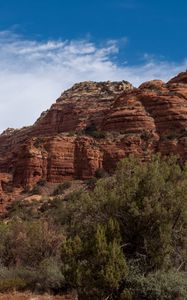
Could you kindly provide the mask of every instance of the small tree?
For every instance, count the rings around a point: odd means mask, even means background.
[[[116,221],[110,220],[107,225],[104,226],[99,224],[96,227],[95,235],[89,240],[82,241],[77,235],[74,239],[71,238],[66,241],[63,246],[62,259],[64,263],[64,271],[66,280],[72,283],[72,285],[78,289],[81,299],[97,299],[99,300],[107,297],[111,297],[116,293],[118,293],[120,286],[128,274],[128,269],[126,261],[120,244],[121,240],[120,238],[119,227]]]

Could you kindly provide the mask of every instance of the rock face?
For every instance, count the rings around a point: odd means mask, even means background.
[[[187,72],[183,72],[166,83],[159,80],[155,80],[144,83],[137,89],[127,82],[85,82],[75,85],[61,95],[48,111],[44,112],[33,126],[23,128],[19,130],[8,129],[0,135],[0,204],[6,202],[11,199],[12,191],[33,186],[41,180],[52,182],[60,182],[64,180],[85,179],[91,178],[97,170],[103,168],[109,173],[113,171],[118,161],[127,155],[134,154],[146,159],[153,153],[158,151],[165,155],[172,153],[180,155],[183,159],[187,159]]]

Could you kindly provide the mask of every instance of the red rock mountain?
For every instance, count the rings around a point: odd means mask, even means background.
[[[23,188],[32,186],[42,179],[51,182],[61,182],[67,179],[87,179],[93,176],[97,169],[103,168],[109,173],[113,171],[118,161],[130,153],[137,155],[145,159],[155,152],[160,152],[165,155],[172,153],[180,155],[183,159],[187,159],[187,72],[183,72],[166,83],[159,80],[155,80],[143,83],[139,88],[135,88],[129,83],[125,81],[119,82],[85,82],[76,84],[70,89],[64,92],[48,111],[44,112],[33,126],[23,128],[19,130],[8,129],[0,135],[0,199],[3,204],[13,189],[19,187]]]

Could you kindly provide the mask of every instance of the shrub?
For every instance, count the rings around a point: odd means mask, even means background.
[[[127,289],[124,289],[122,293],[120,295],[120,300],[133,300],[134,299],[132,293],[133,292]]]
[[[102,178],[104,178],[108,176],[108,173],[102,168],[98,168],[100,169],[97,169],[95,173],[95,177],[99,179]]]
[[[32,189],[30,192],[32,195],[39,195],[41,193],[41,189],[39,185],[37,183]]]
[[[40,285],[41,287],[44,291],[48,289],[59,292],[61,288],[65,286],[64,285],[65,280],[63,275],[61,271],[62,266],[60,261],[59,261],[55,258],[50,257],[41,261],[41,262],[38,269],[40,281]]]
[[[84,131],[86,135],[89,135],[97,139],[104,138],[106,137],[106,133],[97,129],[96,125],[92,123],[93,124],[88,125],[85,129]]]
[[[3,266],[0,270],[0,279],[3,285],[2,290],[14,286],[19,290],[19,281],[15,285],[15,280],[23,280],[27,288],[40,291],[49,290],[58,292],[65,288],[78,290],[79,299],[99,300],[103,299],[140,300],[172,300],[187,299],[187,276],[186,272],[187,260],[186,248],[187,244],[187,164],[182,164],[177,157],[162,158],[154,155],[148,162],[142,162],[137,158],[130,156],[119,163],[115,175],[98,180],[94,177],[95,183],[93,189],[81,190],[68,194],[67,201],[63,201],[58,196],[39,204],[35,217],[41,219],[35,220],[32,206],[20,201],[14,203],[7,213],[6,222],[0,222],[0,260]],[[27,221],[22,221],[25,215]],[[69,188],[69,183],[64,185]]]
[[[74,276],[71,280],[79,290],[80,299],[105,299],[110,295],[110,299],[120,299],[120,293],[124,289],[123,297],[132,297],[132,299],[157,300],[173,299],[177,293],[177,282],[180,281],[181,286],[179,295],[185,295],[185,285],[187,281],[186,277],[180,271],[178,276],[169,275],[168,270],[185,268],[187,261],[186,251],[187,229],[187,188],[186,184],[187,174],[187,165],[179,165],[177,157],[162,158],[154,155],[149,162],[141,162],[137,158],[130,156],[119,163],[115,176],[97,181],[95,188],[89,193],[82,193],[74,202],[68,201],[66,208],[66,221],[69,239],[68,256],[64,255],[64,263]],[[134,273],[131,283],[128,277],[128,266],[132,260],[137,263],[140,271],[140,282],[136,277],[139,273]],[[71,247],[72,243],[78,245],[77,255]],[[118,268],[118,263],[114,260],[117,256],[117,262],[121,262],[122,269]],[[159,282],[158,276],[159,272],[164,272]],[[114,226],[108,224],[108,220],[112,220],[113,224],[119,224]],[[70,277],[65,277],[71,283]],[[164,284],[164,275],[167,279]],[[77,242],[73,241],[76,236]],[[161,289],[160,294],[156,291]],[[154,292],[154,285],[157,286]]]
[[[22,267],[14,267],[8,268],[0,266],[0,292],[6,292],[14,290],[19,290],[28,289],[37,292],[51,291],[54,292],[60,292],[61,289],[64,289],[64,277],[61,271],[62,266],[60,261],[56,258],[50,257],[50,258],[42,260],[39,265],[34,268]]]
[[[153,134],[149,131],[144,130],[141,135],[141,138],[145,141],[146,141],[150,140],[153,136]]]
[[[102,131],[93,131],[90,135],[95,138],[97,139],[101,139],[106,137],[106,133]]]
[[[93,177],[89,179],[85,181],[85,182],[88,187],[88,188],[93,189],[95,186],[97,182],[97,178],[95,177]]]
[[[2,243],[0,249],[0,259],[3,265],[8,266],[21,266],[34,267],[38,265],[42,260],[51,257],[58,257],[60,253],[60,244],[62,243],[63,237],[62,232],[52,227],[51,224],[43,220],[31,221],[16,221],[18,220],[7,223],[9,224],[4,224],[0,227],[2,234]]]
[[[15,200],[17,201],[13,201],[7,208],[7,210],[2,216],[2,217],[11,219],[16,218],[18,218],[26,221],[30,221],[34,219],[39,217],[37,209],[38,209],[39,204],[38,200],[37,202],[33,201],[31,202],[24,200]]]
[[[95,233],[90,238],[89,244],[77,236],[66,240],[63,244],[62,251],[62,259],[64,264],[63,269],[64,274],[67,281],[72,287],[76,286],[78,287],[80,299],[101,299],[105,299],[110,295],[117,293],[121,283],[126,277],[128,273],[128,269],[125,257],[124,257],[122,249],[120,246],[120,241],[119,236],[115,234],[119,231],[118,225],[115,221],[111,220],[104,226],[99,224],[95,229]]]
[[[153,300],[168,300],[187,299],[187,274],[183,272],[178,272],[174,270],[171,270],[167,272],[159,271],[155,273],[151,273],[146,276],[142,274],[134,274],[127,280],[126,284],[131,290],[133,294],[133,299],[136,300],[142,299]]]
[[[52,194],[54,196],[56,196],[64,193],[65,190],[71,187],[71,182],[67,181],[63,182],[63,183],[58,185],[54,190]]]
[[[46,182],[46,179],[42,178],[43,179],[40,179],[37,183],[38,186],[45,186]]]
[[[23,280],[19,278],[16,278],[12,279],[0,279],[0,292],[8,292],[16,290],[23,290],[26,286],[26,282]]]
[[[72,130],[73,131],[70,131],[68,132],[68,136],[72,137],[73,136],[77,133],[76,132]]]

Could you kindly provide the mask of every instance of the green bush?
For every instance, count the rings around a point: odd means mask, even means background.
[[[93,132],[88,135],[90,135],[95,138],[97,139],[101,139],[106,137],[106,133],[102,131],[93,131]]]
[[[41,192],[41,188],[37,183],[32,189],[30,192],[32,195],[39,195]]]
[[[99,179],[102,178],[108,177],[108,173],[102,168],[98,168],[100,169],[97,169],[95,173],[95,177]]]
[[[71,187],[71,182],[67,181],[63,182],[63,183],[58,185],[54,190],[52,194],[52,196],[56,196],[64,193],[65,190]]]
[[[46,179],[43,178],[39,180],[37,184],[39,186],[45,186],[46,182]]]
[[[49,290],[57,293],[65,289],[77,289],[79,299],[99,300],[103,299],[140,300],[182,300],[187,299],[187,276],[186,272],[187,264],[187,164],[183,163],[176,157],[161,158],[160,156],[153,156],[148,162],[142,162],[137,158],[130,156],[119,163],[116,171],[113,176],[95,179],[92,188],[74,192],[68,195],[65,202],[59,196],[33,204],[22,201],[13,202],[6,214],[1,216],[0,229],[1,242],[0,247],[0,280],[2,284],[2,291],[8,289],[20,289],[24,288],[43,292]],[[57,191],[61,193],[70,186],[65,182]],[[98,177],[103,177],[100,169]]]
[[[50,257],[41,261],[39,265],[34,268],[22,267],[14,267],[8,268],[0,266],[0,292],[6,292],[14,290],[19,290],[28,289],[37,292],[51,291],[56,292],[60,292],[61,289],[64,289],[64,277],[61,271],[62,263],[54,257]]]
[[[133,294],[133,299],[136,300],[142,299],[157,300],[168,300],[187,299],[187,274],[184,272],[178,272],[174,270],[171,270],[167,272],[159,271],[155,273],[151,273],[146,276],[141,274],[134,274],[128,279],[126,283],[128,287],[129,287]]]
[[[97,182],[97,178],[95,177],[93,177],[85,181],[86,184],[88,188],[93,189],[95,186]]]
[[[120,291],[124,285],[125,291],[123,297],[131,297],[134,285],[126,286],[128,275],[127,271],[129,263],[133,260],[138,263],[141,274],[141,279],[146,281],[143,286],[146,290],[147,281],[151,284],[152,274],[156,276],[157,272],[162,271],[166,275],[169,268],[179,269],[187,263],[186,247],[187,235],[187,188],[186,184],[187,174],[187,165],[180,166],[176,157],[162,159],[158,156],[153,156],[151,160],[143,163],[134,157],[127,158],[119,163],[115,176],[99,180],[92,192],[82,193],[74,202],[68,201],[66,208],[68,226],[67,228],[71,243],[75,237],[80,241],[80,251],[76,255],[70,246],[68,257],[64,256],[65,264],[74,276],[72,280],[75,286],[79,287],[79,292],[81,299],[105,299],[109,294],[111,299],[120,299]],[[104,229],[109,219],[116,224],[114,238],[110,230]],[[151,299],[147,292],[140,297],[136,288],[132,299]],[[120,262],[122,258],[126,262],[123,267],[118,269],[118,265],[112,259],[114,252]],[[174,290],[169,294],[170,286],[162,287],[162,293],[170,295],[170,300],[175,295]],[[98,234],[104,248],[100,260],[97,234]],[[185,277],[183,286],[187,285],[187,281]],[[166,299],[161,297],[154,298],[152,299]],[[123,272],[127,275],[120,277]],[[177,285],[178,279],[174,279]],[[178,272],[180,277],[182,273]]]
[[[15,200],[17,201],[13,201],[7,208],[7,210],[2,216],[2,217],[11,219],[15,218],[18,219],[18,218],[26,221],[30,221],[34,219],[39,218],[38,210],[39,202],[34,200],[31,202],[24,200]]]
[[[84,133],[87,135],[89,135],[97,139],[105,138],[106,137],[106,133],[102,131],[98,130],[95,124],[91,124],[89,125],[85,128]]]
[[[63,235],[61,230],[59,228],[58,230],[49,223],[44,220],[28,221],[19,221],[15,220],[6,224],[1,225],[0,228],[2,236],[1,240],[0,255],[0,259],[3,265],[7,266],[11,266],[36,267],[44,259],[51,257],[59,257],[60,253],[60,246],[63,239]]]
[[[108,296],[118,292],[120,285],[127,276],[128,274],[128,267],[121,247],[120,246],[120,237],[115,233],[119,230],[118,225],[115,221],[111,220],[104,226],[99,224],[95,229],[95,234],[91,236],[89,243],[81,239],[77,236],[66,240],[63,244],[62,251],[62,261],[64,262],[63,271],[66,280],[68,284],[71,284],[71,287],[77,286],[79,291],[80,299],[84,299],[88,296],[88,299],[104,299]]]
[[[122,293],[120,295],[120,300],[135,300],[133,297],[132,293],[133,292],[127,289],[124,289]]]

